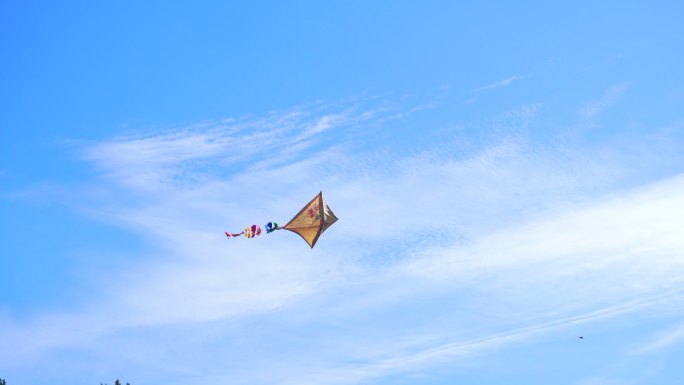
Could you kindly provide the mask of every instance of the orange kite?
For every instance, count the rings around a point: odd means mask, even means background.
[[[312,249],[322,233],[338,220],[338,219],[324,200],[321,192],[315,197],[294,216],[285,226],[281,227],[275,222],[270,222],[265,225],[266,232],[270,233],[276,230],[285,229],[296,233],[302,237]],[[238,233],[225,233],[228,238],[244,235],[248,238],[253,238],[262,234],[261,227],[257,225],[253,225]]]

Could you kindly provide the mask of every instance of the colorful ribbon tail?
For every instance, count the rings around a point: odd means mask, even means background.
[[[243,235],[248,238],[253,238],[262,234],[262,228],[258,225],[254,224],[249,227],[246,227],[242,232],[238,233],[232,233],[224,232],[227,238],[236,237]],[[283,229],[275,222],[268,222],[265,226],[265,230],[267,234],[273,232],[273,231]]]
[[[244,232],[236,233],[231,233],[225,232],[225,235],[229,238],[233,237],[237,237],[244,234]]]

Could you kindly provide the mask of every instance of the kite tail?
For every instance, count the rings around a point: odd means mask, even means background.
[[[282,229],[276,222],[268,222],[265,226],[267,234],[268,233],[270,233],[274,231]]]
[[[243,235],[248,238],[253,238],[261,235],[262,231],[261,227],[257,225],[253,225],[246,228],[241,232],[237,233],[231,233],[225,232],[226,238],[237,237]],[[266,232],[267,234],[272,232],[276,230],[280,230],[282,228],[275,222],[268,222],[265,226]]]

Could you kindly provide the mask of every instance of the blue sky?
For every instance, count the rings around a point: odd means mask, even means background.
[[[613,3],[494,2],[475,4],[442,1],[346,2],[22,2],[1,2],[0,8],[0,373],[9,385],[95,384],[119,378],[132,384],[544,384],[593,385],[682,384],[684,379],[684,82],[683,3],[672,1]],[[273,220],[286,222],[320,190],[340,220],[323,235],[313,251],[295,234],[280,232],[254,239],[227,239],[222,233]]]

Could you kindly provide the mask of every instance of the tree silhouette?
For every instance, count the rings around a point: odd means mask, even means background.
[[[116,379],[115,383],[113,384],[116,385],[122,385],[119,379]],[[100,385],[107,385],[109,384],[104,384],[101,382],[100,381]],[[127,382],[126,385],[130,385],[131,384]],[[0,385],[5,385],[4,383],[0,383]]]
[[[4,379],[0,379],[0,385],[6,385],[6,381]]]

